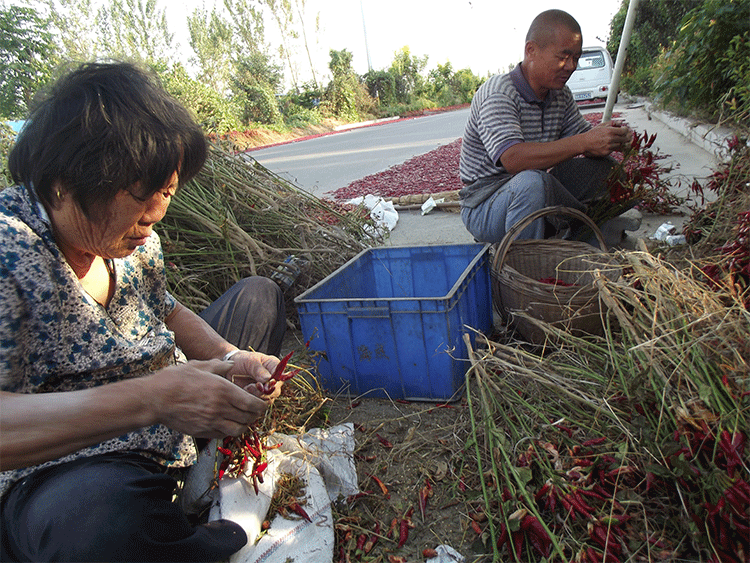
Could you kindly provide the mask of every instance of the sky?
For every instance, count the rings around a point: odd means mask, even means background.
[[[610,21],[619,8],[622,0],[536,0],[532,2],[519,0],[365,0],[306,0],[305,17],[308,38],[317,75],[328,75],[329,49],[346,49],[353,54],[352,64],[357,74],[364,74],[368,69],[381,70],[389,68],[395,52],[406,46],[418,57],[428,56],[427,70],[450,61],[454,71],[465,68],[480,76],[506,71],[521,60],[525,36],[531,22],[538,13],[551,8],[564,9],[576,18],[582,28],[584,46],[601,45],[607,41]],[[170,28],[184,48],[188,46],[185,16],[203,5],[210,10],[215,0],[158,0],[167,10]],[[298,67],[303,80],[310,76],[306,53],[300,42],[297,55]],[[279,38],[275,24],[269,19],[266,23],[266,39],[278,46]],[[313,26],[319,14],[320,31],[316,33]]]

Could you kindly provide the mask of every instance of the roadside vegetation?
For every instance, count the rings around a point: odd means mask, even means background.
[[[22,119],[34,93],[75,61],[102,59],[132,60],[147,66],[159,74],[166,88],[192,110],[208,134],[233,141],[241,148],[307,130],[318,131],[343,123],[392,116],[442,106],[468,104],[482,79],[467,69],[454,69],[449,61],[425,73],[428,57],[416,55],[406,46],[395,52],[390,66],[359,75],[352,69],[352,53],[345,48],[330,51],[328,68],[323,72],[313,66],[309,50],[316,37],[306,31],[315,15],[306,12],[305,0],[226,0],[218,7],[197,9],[186,16],[190,36],[188,69],[167,24],[166,10],[152,0],[115,0],[95,9],[89,0],[31,0],[26,6],[8,5],[0,8],[0,59],[4,66],[0,83],[0,118]],[[283,39],[281,45],[269,45],[266,29],[274,27]]]
[[[446,405],[384,401],[363,415],[368,401],[329,396],[300,376],[291,380],[259,429],[261,440],[271,428],[295,435],[317,425],[355,422],[360,494],[335,504],[336,560],[400,563],[431,558],[436,544],[447,544],[473,557],[469,561],[669,561],[744,562],[750,554],[750,314],[750,153],[747,142],[750,102],[750,0],[641,0],[622,86],[627,93],[648,97],[670,110],[735,128],[722,163],[706,178],[694,178],[694,205],[684,231],[689,244],[679,248],[651,245],[636,252],[617,252],[624,276],[597,282],[597,296],[607,311],[602,336],[574,334],[558,326],[531,320],[550,338],[541,346],[522,341],[509,325],[477,341],[461,399]],[[311,68],[307,82],[293,62],[294,38],[304,54],[308,41],[304,0],[225,0],[226,11],[201,9],[189,14],[191,69],[177,61],[164,13],[153,0],[114,0],[95,11],[88,0],[38,0],[25,6],[0,6],[0,115],[6,120],[23,118],[32,94],[73,62],[101,57],[136,60],[158,73],[167,89],[194,111],[213,143],[206,167],[179,195],[160,227],[171,291],[196,310],[216,298],[234,279],[253,274],[272,276],[291,254],[307,261],[287,295],[291,325],[295,325],[293,298],[365,248],[382,242],[364,209],[312,197],[236,151],[305,132],[320,132],[344,122],[414,113],[468,103],[482,79],[447,62],[426,73],[427,58],[402,47],[388,68],[357,75],[348,50],[331,50],[327,72]],[[674,202],[644,199],[642,185],[658,186],[659,166],[643,133],[624,189],[649,211]],[[409,180],[422,194],[443,188],[453,177],[433,165]],[[315,369],[314,344],[292,343],[294,364]],[[629,0],[612,21],[609,49],[615,56]],[[457,161],[457,142],[428,157]],[[271,47],[264,26],[277,26],[285,42]],[[5,156],[13,141],[13,132],[1,127],[0,150]],[[304,493],[294,493],[287,505],[304,506]],[[4,156],[1,182],[9,183]]]
[[[747,134],[750,115],[750,0],[640,0],[620,87],[629,94],[649,97],[663,107],[675,113],[740,129]],[[630,0],[622,0],[622,6],[611,22],[610,36],[607,46],[614,60],[616,56]]]

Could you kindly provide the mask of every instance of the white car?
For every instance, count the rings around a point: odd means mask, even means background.
[[[568,80],[567,84],[577,102],[593,101],[604,102],[608,96],[613,73],[613,63],[609,52],[603,47],[587,47],[583,49],[576,69]]]

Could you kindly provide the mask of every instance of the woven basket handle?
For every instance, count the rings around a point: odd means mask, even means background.
[[[576,209],[563,206],[554,206],[537,210],[518,222],[509,229],[499,244],[496,251],[493,267],[494,271],[499,272],[503,265],[511,244],[524,229],[537,219],[549,215],[568,215],[579,219],[591,227],[599,243],[601,248],[604,252],[608,251],[603,235],[594,221],[584,213]]]

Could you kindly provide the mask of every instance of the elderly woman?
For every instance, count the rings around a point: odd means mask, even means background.
[[[180,304],[167,290],[159,238],[153,230],[184,183],[201,170],[207,151],[204,135],[185,110],[146,73],[128,64],[87,64],[63,77],[33,110],[10,156],[10,169],[18,186],[0,192],[0,399],[0,471],[2,561],[212,561],[226,558],[246,543],[244,531],[234,522],[220,521],[193,526],[172,498],[176,483],[170,470],[190,466],[196,459],[195,439],[238,435],[262,414],[272,397],[258,395],[255,384],[244,389],[230,382],[231,375],[243,373],[263,383],[271,378],[283,336],[284,312],[280,289],[267,278],[247,278],[199,316]]]

